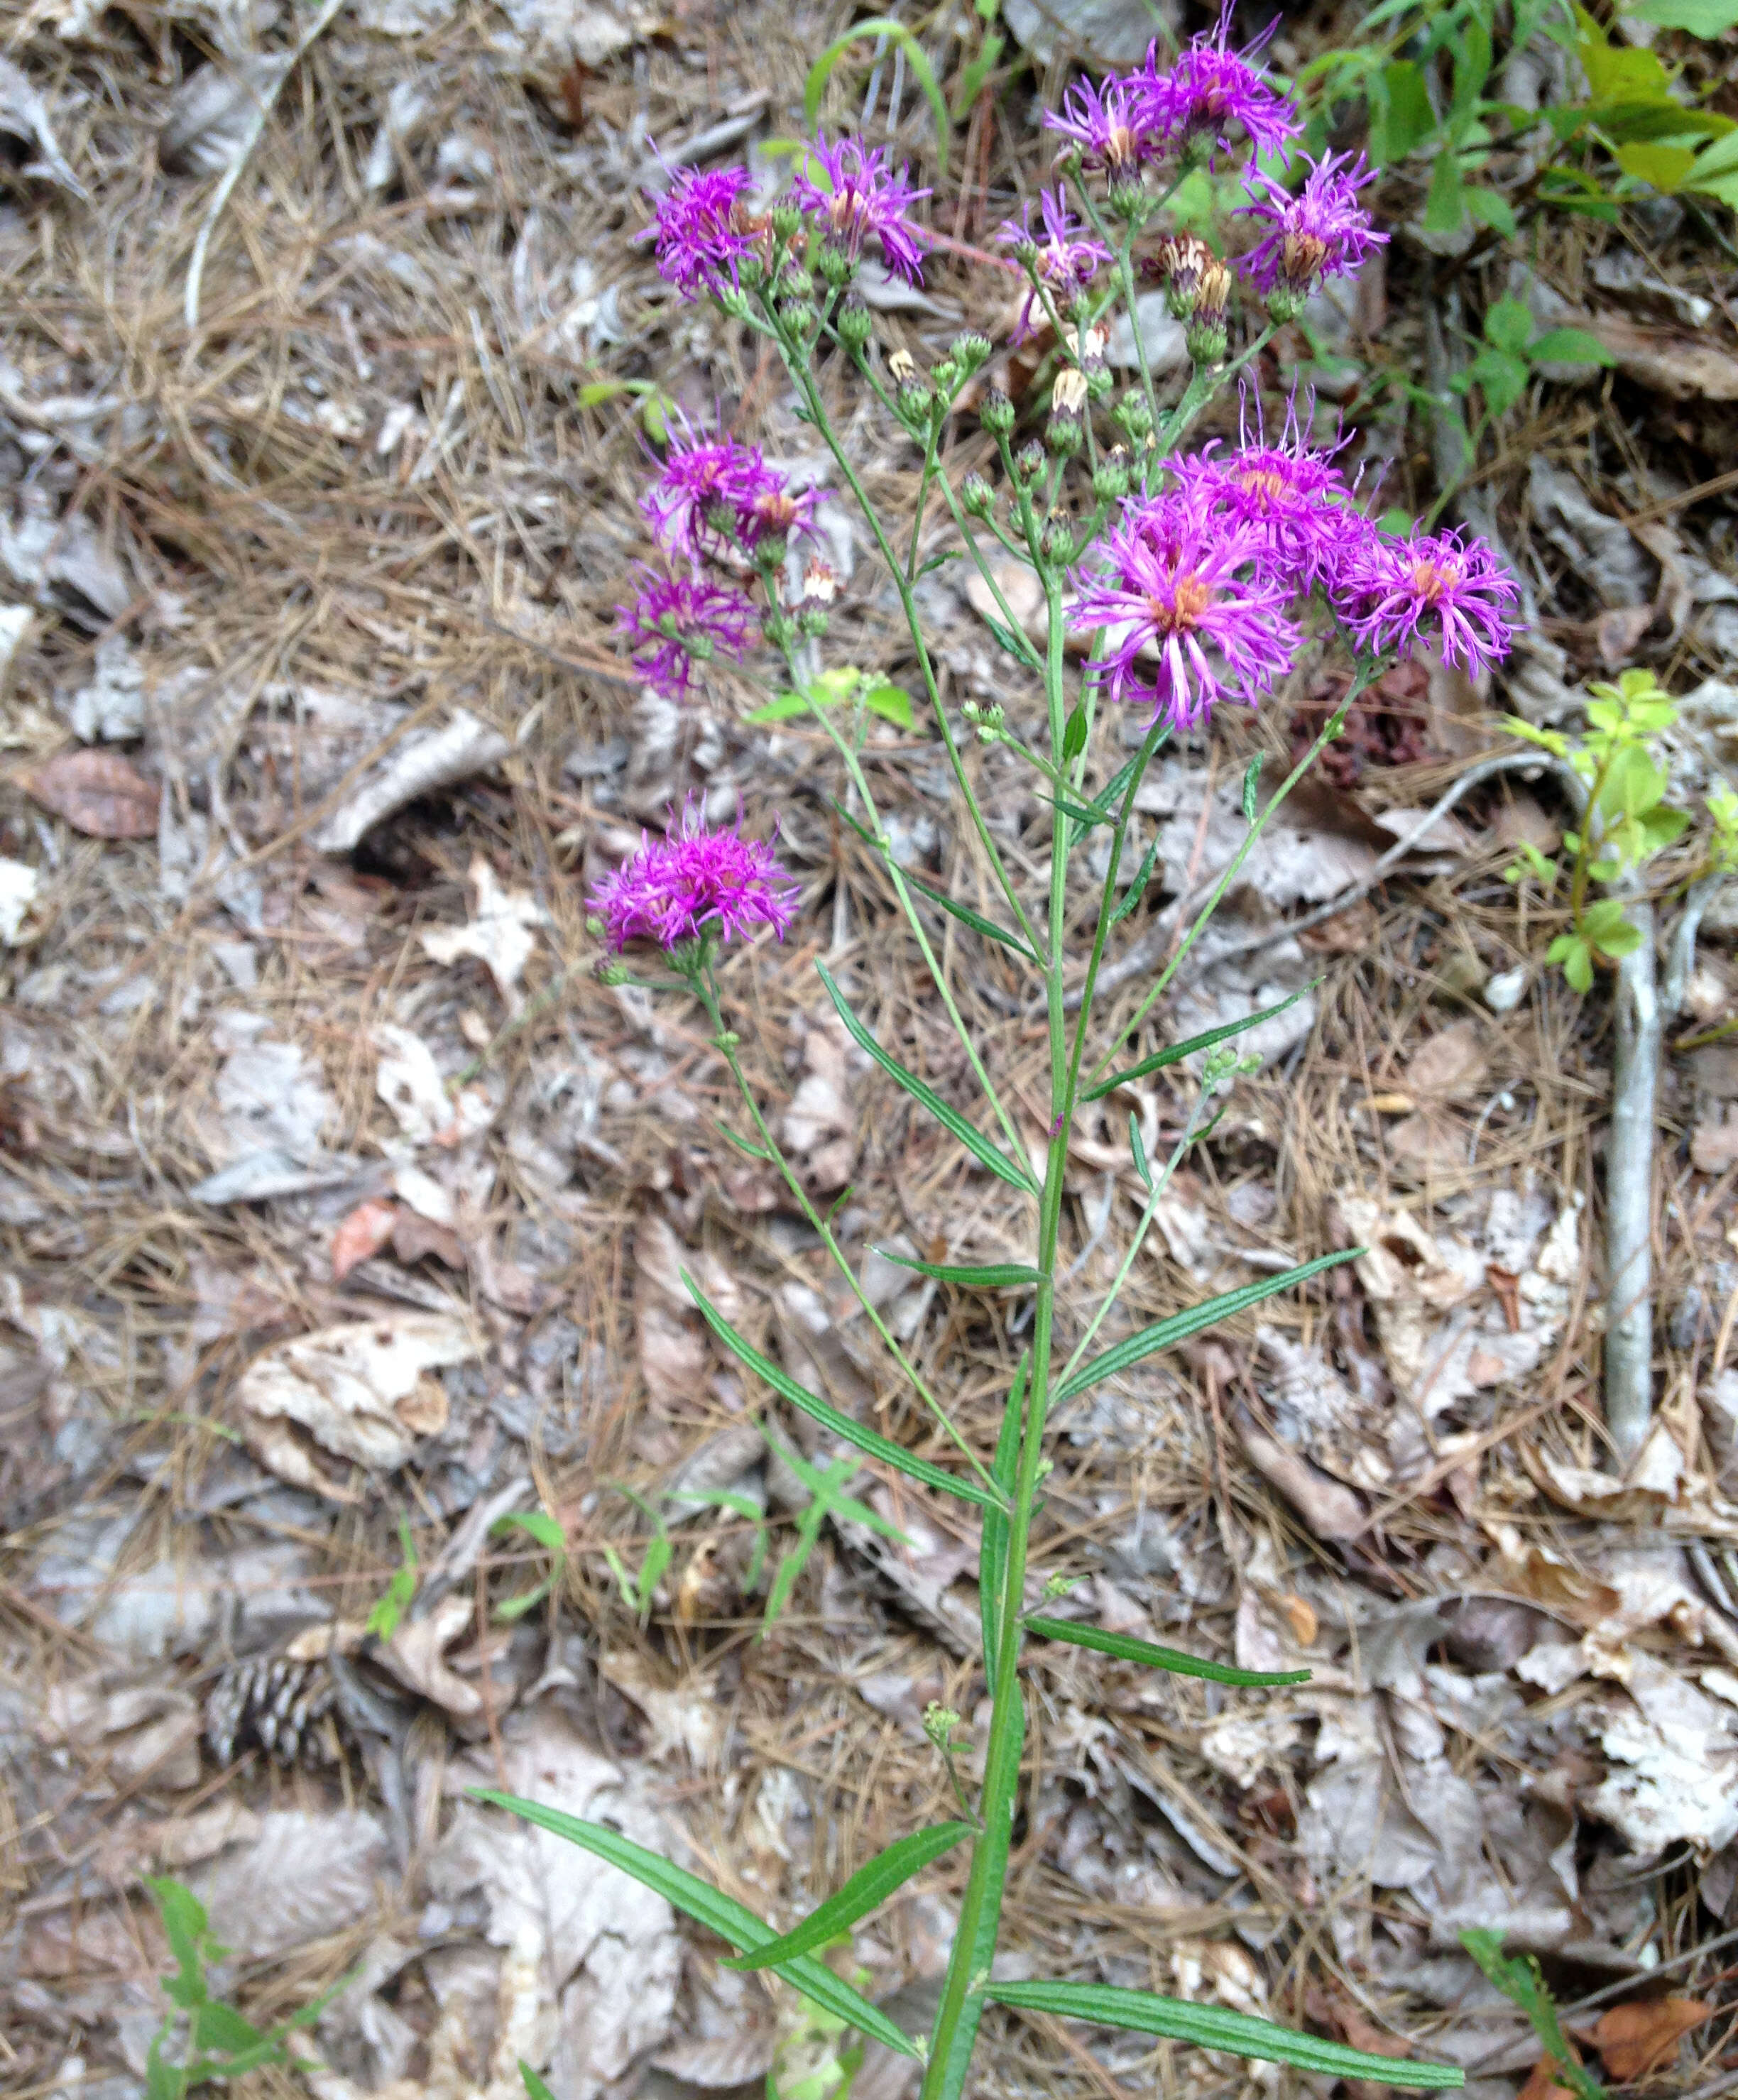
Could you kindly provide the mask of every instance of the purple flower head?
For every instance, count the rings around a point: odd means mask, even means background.
[[[1274,443],[1267,443],[1258,408],[1254,433],[1248,427],[1246,399],[1239,448],[1221,454],[1215,442],[1168,464],[1184,494],[1225,518],[1235,529],[1252,531],[1259,537],[1264,568],[1273,580],[1290,589],[1307,590],[1319,578],[1334,584],[1366,537],[1369,523],[1352,505],[1349,490],[1330,452],[1311,447],[1312,412],[1307,410],[1300,420],[1295,394],[1288,403],[1284,425]]]
[[[1355,562],[1349,563],[1336,592],[1358,647],[1368,652],[1396,648],[1405,655],[1421,638],[1440,649],[1443,660],[1476,677],[1508,654],[1513,639],[1509,613],[1519,598],[1518,585],[1484,542],[1456,532],[1413,535],[1400,541],[1372,532]]]
[[[747,650],[757,627],[754,610],[738,593],[719,587],[700,577],[667,577],[642,566],[640,593],[632,608],[622,607],[617,614],[620,629],[630,642],[633,660],[646,681],[669,699],[685,699],[692,686],[696,664],[708,660],[720,650],[738,661]]]
[[[1056,190],[1041,192],[1040,201],[1044,232],[1042,240],[1030,227],[1030,202],[1023,205],[1020,219],[1005,223],[999,231],[997,240],[1021,249],[1030,273],[1050,291],[1054,305],[1065,313],[1074,298],[1091,283],[1100,267],[1109,260],[1109,249],[1088,235],[1067,210],[1065,192]],[[1030,333],[1039,303],[1037,288],[1030,287],[1016,322],[1012,340],[1019,343]]]
[[[764,538],[810,531],[817,496],[814,489],[791,493],[783,474],[768,466],[758,448],[726,435],[711,435],[697,429],[678,412],[672,420],[673,434],[661,470],[641,503],[653,537],[669,554],[698,567],[708,562],[725,562],[750,551]]]
[[[1106,683],[1113,698],[1143,698],[1175,730],[1194,727],[1221,698],[1240,698],[1252,707],[1290,668],[1301,638],[1284,612],[1288,593],[1261,572],[1261,534],[1208,514],[1197,500],[1176,492],[1128,506],[1122,523],[1088,551],[1101,566],[1078,576],[1079,595],[1068,615],[1071,628],[1109,629],[1087,670]],[[1157,665],[1143,673],[1136,660],[1149,646],[1158,655]]]
[[[1273,229],[1245,258],[1243,267],[1255,284],[1268,293],[1280,288],[1301,298],[1321,279],[1350,274],[1372,249],[1386,244],[1388,236],[1375,231],[1357,193],[1374,175],[1361,155],[1330,156],[1313,166],[1295,196],[1273,177],[1253,171],[1246,185],[1254,201],[1239,210],[1270,225]]]
[[[858,140],[847,137],[832,143],[818,135],[811,152],[826,173],[828,187],[823,191],[805,170],[796,177],[792,191],[801,209],[825,218],[836,240],[855,259],[870,233],[876,236],[887,267],[913,286],[922,283],[922,257],[929,239],[927,231],[909,221],[911,207],[931,192],[909,188],[905,165],[894,175],[884,148],[865,149]]]
[[[735,283],[737,261],[761,245],[761,232],[750,223],[740,201],[752,183],[748,170],[733,167],[706,171],[682,168],[673,170],[669,191],[658,201],[654,224],[637,237],[655,241],[655,259],[659,275],[690,300],[703,289],[716,295]]]
[[[1100,85],[1082,77],[1071,86],[1059,111],[1043,112],[1043,126],[1065,135],[1079,148],[1084,165],[1104,168],[1113,179],[1132,178],[1141,164],[1152,157],[1157,140],[1146,112],[1142,77],[1109,76]]]
[[[708,828],[691,796],[664,840],[654,840],[643,832],[642,847],[593,889],[589,904],[604,920],[608,943],[618,954],[633,940],[652,940],[667,951],[708,933],[725,940],[747,937],[761,926],[770,926],[781,941],[794,920],[797,888],[765,842],[743,838],[739,827]]]
[[[1230,11],[1228,4],[1214,33],[1200,34],[1182,51],[1168,71],[1161,70],[1157,43],[1150,48],[1140,82],[1146,121],[1164,151],[1187,151],[1206,143],[1210,165],[1218,151],[1232,149],[1231,127],[1239,128],[1259,152],[1281,154],[1303,128],[1290,104],[1273,89],[1251,60],[1261,43],[1241,54],[1227,49]]]

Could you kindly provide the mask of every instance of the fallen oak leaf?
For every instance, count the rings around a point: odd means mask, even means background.
[[[1715,2007],[1699,2000],[1669,1996],[1663,1999],[1630,2002],[1613,2007],[1603,2014],[1593,2029],[1591,2037],[1612,2079],[1626,2083],[1647,2076],[1668,2057],[1684,2035],[1713,2015]]]
[[[21,783],[30,797],[84,835],[112,840],[154,837],[158,829],[158,789],[122,756],[93,749],[77,749],[62,752],[23,775]]]
[[[364,1201],[344,1218],[334,1232],[331,1249],[333,1280],[340,1281],[359,1264],[373,1255],[394,1237],[399,1215],[397,1206],[388,1199],[377,1198]]]

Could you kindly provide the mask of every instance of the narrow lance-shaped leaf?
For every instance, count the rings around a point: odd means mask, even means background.
[[[713,1332],[740,1361],[788,1401],[845,1441],[920,1481],[985,1507],[994,1507],[990,1493],[973,1480],[951,1474],[941,1467],[916,1456],[876,1432],[855,1422],[801,1386],[782,1368],[752,1346],[708,1300],[691,1276],[683,1269],[682,1280]]]
[[[1252,1029],[1286,1012],[1316,988],[1317,979],[1272,1007],[1159,1050],[1131,1066],[1109,1075],[1083,1089],[1081,1098],[1087,1101],[1096,1100],[1120,1087]]]
[[[854,1873],[833,1896],[825,1901],[792,1930],[747,1954],[726,1959],[721,1966],[746,1970],[778,1965],[827,1944],[881,1904],[892,1892],[972,1832],[972,1825],[955,1820],[914,1833],[898,1840]]]
[[[1159,838],[1156,836],[1149,845],[1122,899],[1114,911],[1108,923],[1109,929],[1118,925],[1136,909],[1148,887],[1158,854]]]
[[[1220,1295],[1153,1325],[1123,1339],[1080,1368],[1059,1388],[1056,1397],[1058,1402],[1074,1396],[1091,1385],[1245,1309],[1365,1252],[1359,1247],[1326,1255],[1283,1273]]]
[[[1000,1510],[987,1510],[981,1521],[979,1582],[982,1644],[987,1689],[994,1699],[999,1679],[1002,1604],[1010,1541],[1009,1518]],[[1011,1505],[1015,1487],[1030,1358],[1023,1355],[1008,1397],[991,1467],[991,1476]]]
[[[995,940],[1035,964],[1036,959],[1028,944],[1019,937],[906,870],[902,871],[905,883],[982,937]]]
[[[1149,2033],[1247,2058],[1289,2064],[1322,2076],[1370,2080],[1386,2085],[1437,2089],[1460,2087],[1465,2080],[1460,2068],[1376,2055],[1296,2032],[1254,2016],[1138,1991],[1060,1981],[990,1981],[986,1991],[990,2000],[1012,2007]]]
[[[964,1144],[983,1165],[1008,1183],[1030,1193],[1036,1192],[1030,1171],[1013,1161],[922,1081],[887,1052],[858,1018],[825,966],[818,963],[816,968],[842,1021],[855,1042],[914,1099]]]
[[[1034,1616],[1026,1618],[1026,1630],[1043,1638],[1099,1652],[1171,1674],[1197,1678],[1238,1688],[1272,1688],[1308,1682],[1311,1673],[1306,1670],[1275,1673],[1250,1671],[1193,1657],[1184,1652],[1075,1622]]]
[[[1043,1282],[1042,1273],[1026,1264],[1011,1264],[976,1265],[934,1264],[878,1247],[874,1251],[884,1260],[933,1278],[965,1286],[986,1289],[1012,1286],[1033,1287]]]
[[[730,1943],[750,1952],[774,1939],[772,1930],[743,1905],[664,1859],[604,1826],[501,1791],[472,1789],[472,1798],[502,1808],[615,1865]],[[909,2057],[921,2058],[922,2049],[889,2018],[814,1957],[804,1956],[780,1965],[778,1973],[805,1996],[848,2021],[861,2032]]]

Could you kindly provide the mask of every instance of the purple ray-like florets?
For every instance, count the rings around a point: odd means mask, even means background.
[[[1110,258],[1107,247],[1087,235],[1067,209],[1065,193],[1056,189],[1039,194],[1044,234],[1041,239],[1030,227],[1030,202],[1023,205],[1020,219],[1006,223],[999,231],[997,240],[1022,250],[1022,262],[1030,254],[1030,270],[1049,292],[1054,305],[1065,313],[1074,298],[1091,283],[1098,269]],[[1017,320],[1012,340],[1019,343],[1030,333],[1039,304],[1036,287],[1029,289]]]
[[[1167,69],[1161,69],[1158,44],[1149,49],[1144,74],[1138,76],[1145,121],[1164,151],[1184,151],[1206,143],[1210,161],[1218,152],[1233,148],[1232,129],[1240,130],[1259,151],[1279,155],[1304,128],[1291,106],[1267,81],[1246,53],[1233,52],[1225,46],[1230,19],[1228,7],[1215,32],[1198,36]]]
[[[1147,111],[1145,77],[1111,76],[1098,85],[1084,77],[1077,79],[1065,95],[1060,111],[1043,112],[1043,126],[1069,138],[1079,147],[1085,165],[1105,168],[1113,179],[1132,176],[1141,164],[1153,157],[1158,140]]]
[[[875,235],[888,268],[914,286],[922,282],[922,259],[930,236],[908,218],[912,206],[931,192],[908,186],[905,165],[893,174],[885,149],[865,149],[858,140],[846,137],[832,143],[818,136],[811,156],[826,172],[828,187],[824,190],[804,170],[793,183],[793,197],[802,210],[826,220],[835,239],[854,258],[861,254],[867,236]]]
[[[1413,535],[1402,541],[1373,533],[1335,592],[1359,648],[1370,652],[1396,647],[1404,655],[1420,638],[1438,648],[1444,660],[1476,677],[1509,653],[1513,638],[1509,615],[1519,597],[1518,585],[1483,540],[1454,532]]]
[[[743,225],[740,200],[752,182],[746,169],[734,167],[703,171],[682,167],[673,171],[669,191],[658,201],[654,224],[638,237],[655,241],[655,259],[659,275],[691,300],[701,289],[716,294],[734,284],[737,260],[758,245],[758,234]]]
[[[630,642],[635,664],[648,683],[670,699],[685,699],[692,686],[696,665],[721,651],[739,660],[754,635],[757,624],[753,607],[735,591],[721,588],[700,577],[667,577],[642,566],[638,573],[641,588],[634,606],[619,610],[619,625]]]
[[[724,940],[745,937],[766,925],[782,940],[795,918],[797,889],[765,842],[743,838],[738,827],[708,827],[691,798],[664,839],[655,841],[642,832],[642,846],[596,887],[589,899],[591,908],[604,919],[607,942],[618,953],[634,940],[651,940],[668,951],[708,933]]]
[[[812,489],[792,493],[784,474],[768,466],[760,450],[728,435],[710,435],[698,430],[677,412],[662,470],[641,503],[653,536],[668,553],[698,567],[708,562],[726,562],[752,551],[763,538],[810,531],[818,493]]]
[[[1244,269],[1255,284],[1269,293],[1278,287],[1303,297],[1321,280],[1350,273],[1373,248],[1386,244],[1388,236],[1374,230],[1357,194],[1374,177],[1361,155],[1330,156],[1314,165],[1295,196],[1272,176],[1251,172],[1246,184],[1254,202],[1240,209],[1273,229],[1244,259]]]
[[[1129,506],[1118,526],[1087,551],[1094,568],[1082,572],[1069,621],[1074,629],[1109,629],[1087,670],[1106,683],[1113,698],[1145,699],[1176,730],[1195,726],[1220,698],[1235,698],[1253,706],[1290,668],[1301,637],[1284,611],[1290,593],[1262,571],[1263,537],[1254,527],[1236,526],[1178,492]],[[1157,664],[1144,668],[1136,660],[1149,646],[1157,654]]]
[[[1193,455],[1168,462],[1183,493],[1237,528],[1251,530],[1260,536],[1263,567],[1273,580],[1292,589],[1307,590],[1320,579],[1331,589],[1364,547],[1372,529],[1329,452],[1311,447],[1308,412],[1300,420],[1294,395],[1276,443],[1268,443],[1258,420],[1254,443],[1246,425],[1237,450],[1221,453],[1215,441]]]

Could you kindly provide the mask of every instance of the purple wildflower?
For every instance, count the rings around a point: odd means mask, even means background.
[[[1102,655],[1089,663],[1088,671],[1107,682],[1112,698],[1145,698],[1174,730],[1193,728],[1221,698],[1237,697],[1253,706],[1290,668],[1301,637],[1283,611],[1289,593],[1261,572],[1262,535],[1253,527],[1231,525],[1180,492],[1129,505],[1120,524],[1089,550],[1103,566],[1096,573],[1082,573],[1068,624],[1075,629],[1108,629]],[[1136,659],[1150,646],[1159,656],[1150,684],[1137,673]]]
[[[1364,543],[1369,523],[1351,502],[1351,492],[1330,452],[1311,448],[1308,412],[1300,420],[1294,394],[1276,443],[1268,443],[1258,416],[1254,443],[1246,420],[1237,452],[1220,455],[1215,441],[1194,454],[1168,462],[1184,494],[1225,518],[1235,529],[1250,529],[1260,537],[1263,565],[1274,580],[1293,589],[1307,589],[1320,578],[1333,585]]]
[[[1087,235],[1067,209],[1065,192],[1059,190],[1041,192],[1040,201],[1044,234],[1041,240],[1030,227],[1030,202],[1023,205],[1020,219],[1005,223],[999,231],[998,240],[1017,247],[1030,276],[1049,289],[1055,305],[1064,311],[1092,280],[1100,267],[1109,259],[1109,249]],[[1036,284],[1029,287],[1014,328],[1012,340],[1019,343],[1030,333],[1039,302]]]
[[[640,593],[633,607],[619,609],[619,627],[629,641],[636,664],[648,683],[670,699],[685,699],[691,688],[696,664],[708,660],[720,650],[739,660],[748,646],[756,626],[754,610],[738,593],[719,587],[699,577],[665,577],[642,566]]]
[[[913,286],[922,283],[922,258],[930,236],[906,216],[914,205],[931,192],[909,188],[905,165],[894,175],[883,149],[865,149],[858,140],[847,137],[832,143],[818,136],[812,154],[825,171],[829,188],[823,191],[805,170],[792,185],[796,200],[803,210],[825,217],[836,239],[854,259],[861,254],[865,238],[872,233],[878,240],[887,267]]]
[[[1444,660],[1476,677],[1508,654],[1513,638],[1508,614],[1520,596],[1517,584],[1484,541],[1453,531],[1429,535],[1414,532],[1404,541],[1372,533],[1357,558],[1348,567],[1337,592],[1358,647],[1369,652],[1397,647],[1405,655],[1421,637],[1440,648]]]
[[[661,472],[641,504],[653,536],[667,552],[699,567],[707,562],[725,562],[755,547],[765,536],[788,537],[794,532],[810,531],[817,495],[813,489],[791,493],[784,474],[768,466],[760,450],[728,435],[708,435],[677,415]]]
[[[1160,71],[1157,43],[1149,49],[1144,74],[1138,77],[1146,121],[1164,151],[1187,151],[1206,141],[1210,165],[1216,152],[1231,150],[1230,127],[1239,127],[1258,152],[1279,155],[1304,128],[1286,99],[1275,91],[1250,59],[1260,42],[1245,53],[1233,53],[1225,46],[1231,22],[1229,4],[1215,32],[1199,35],[1183,51],[1168,71]]]
[[[1299,298],[1305,297],[1321,279],[1349,274],[1373,248],[1386,244],[1388,235],[1375,231],[1357,193],[1374,175],[1361,155],[1330,156],[1313,166],[1295,196],[1273,176],[1251,172],[1246,186],[1254,201],[1239,211],[1268,223],[1273,229],[1245,258],[1243,267],[1254,281],[1268,293],[1281,289]]]
[[[1153,157],[1157,140],[1146,112],[1142,78],[1109,76],[1100,86],[1084,77],[1077,79],[1065,95],[1060,112],[1044,112],[1043,125],[1070,138],[1079,149],[1085,165],[1103,167],[1113,179],[1131,178],[1141,164]]]
[[[760,231],[748,222],[740,201],[752,182],[747,169],[734,167],[706,171],[681,168],[673,171],[669,191],[657,204],[655,223],[637,237],[655,240],[655,259],[659,275],[690,300],[700,288],[717,295],[734,282],[737,260],[760,245]]]
[[[593,889],[588,902],[604,920],[608,943],[618,953],[633,940],[651,940],[667,951],[712,932],[724,940],[746,937],[760,926],[770,926],[782,941],[795,918],[797,888],[765,842],[743,838],[739,827],[708,827],[691,796],[664,839],[655,841],[642,832],[642,846]]]

